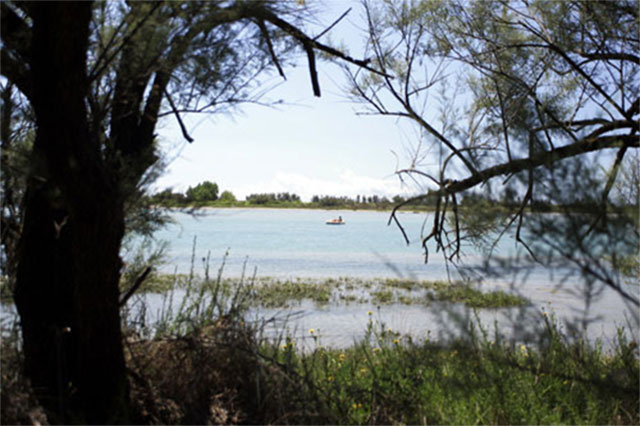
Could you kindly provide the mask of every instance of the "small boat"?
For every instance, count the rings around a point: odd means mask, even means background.
[[[330,220],[325,223],[328,225],[343,225],[347,223],[341,218],[343,217],[339,217]]]

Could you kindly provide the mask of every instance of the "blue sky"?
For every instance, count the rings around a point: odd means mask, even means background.
[[[322,93],[321,99],[313,96],[305,60],[301,60],[297,67],[285,69],[287,79],[267,95],[267,99],[276,100],[282,99],[286,104],[273,108],[256,105],[245,105],[239,113],[232,115],[217,115],[186,117],[185,121],[195,142],[191,144],[186,143],[172,117],[168,117],[157,130],[164,147],[173,159],[165,175],[156,183],[159,189],[170,187],[180,191],[205,180],[217,182],[221,190],[230,190],[239,198],[258,192],[294,192],[307,201],[312,195],[377,195],[414,194],[417,188],[403,186],[394,174],[398,166],[406,165],[408,158],[407,151],[415,141],[415,133],[409,125],[398,123],[394,118],[356,115],[364,107],[349,102],[345,95],[342,71],[332,64],[321,62],[318,69]],[[353,9],[347,18],[331,31],[331,40],[348,45],[352,54],[361,47],[364,34],[355,27],[361,13],[357,4],[345,1],[322,2],[328,6],[317,18],[327,26],[352,4]]]

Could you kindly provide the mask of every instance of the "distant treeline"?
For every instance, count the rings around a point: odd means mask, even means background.
[[[397,195],[390,199],[385,196],[375,195],[358,195],[354,198],[343,196],[313,195],[310,202],[303,202],[298,194],[286,192],[276,193],[257,193],[246,196],[244,200],[238,200],[231,191],[226,190],[219,194],[219,188],[217,184],[209,181],[205,181],[193,187],[189,187],[185,192],[175,192],[170,188],[156,193],[150,197],[152,204],[168,207],[184,207],[194,205],[217,206],[238,206],[295,207],[378,208],[387,208],[405,201],[405,197]],[[410,204],[416,206],[435,206],[435,198],[428,197]]]
[[[205,181],[193,187],[189,187],[184,193],[175,192],[171,189],[166,189],[151,196],[150,200],[152,204],[165,207],[209,206],[228,207],[273,207],[370,209],[389,209],[399,204],[407,201],[407,197],[397,195],[390,198],[383,196],[362,194],[354,197],[342,196],[314,195],[309,202],[302,201],[299,195],[287,192],[275,193],[257,193],[246,196],[245,200],[238,200],[231,191],[226,190],[219,194],[219,188],[216,183]],[[520,207],[520,201],[508,190],[498,196],[474,192],[466,194],[458,200],[460,207],[468,207],[492,209],[512,209]],[[594,204],[588,200],[582,203],[573,203],[561,206],[552,205],[547,202],[534,199],[527,204],[530,211],[549,212],[563,210],[592,212]],[[434,195],[427,195],[406,204],[408,209],[423,210],[429,210],[435,208],[438,198]]]

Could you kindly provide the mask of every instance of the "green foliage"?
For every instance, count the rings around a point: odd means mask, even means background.
[[[629,343],[621,333],[611,353],[606,353],[599,346],[591,347],[585,341],[567,342],[560,333],[556,324],[546,319],[546,327],[538,337],[541,345],[529,345],[490,340],[483,336],[444,344],[426,340],[417,341],[390,330],[370,317],[368,335],[362,342],[341,351],[322,347],[319,330],[309,330],[316,347],[310,352],[299,352],[295,340],[287,339],[274,346],[266,346],[264,351],[280,365],[292,382],[285,392],[291,395],[286,406],[279,408],[295,418],[289,418],[290,423],[373,424],[555,424],[560,423],[581,424],[636,423],[640,420],[637,380],[640,365],[636,342]]]
[[[435,292],[431,292],[427,294],[427,300],[454,302],[462,302],[467,306],[473,308],[494,308],[518,306],[522,306],[528,304],[527,300],[520,296],[508,293],[502,291],[482,292],[467,285],[457,285],[453,284],[442,288]]]
[[[218,198],[218,185],[209,181],[205,181],[200,183],[194,187],[189,187],[185,193],[187,201],[194,201],[198,202],[211,201],[216,201]]]
[[[280,281],[261,283],[255,286],[252,291],[251,303],[257,305],[272,308],[276,307],[280,308],[289,306],[293,303],[298,303],[304,299],[312,301],[319,305],[325,305],[331,300],[333,287],[331,283],[309,282],[296,280],[294,281]]]
[[[225,190],[220,195],[220,196],[219,200],[224,203],[232,203],[236,201],[236,197],[234,195],[231,191]]]
[[[353,99],[364,105],[368,113],[409,120],[415,127],[416,140],[408,151],[407,166],[397,171],[401,178],[415,182],[425,199],[434,196],[431,232],[425,237],[448,259],[460,259],[461,241],[469,239],[483,248],[492,248],[501,237],[514,236],[528,253],[516,267],[532,258],[543,263],[559,258],[582,271],[587,288],[595,282],[615,289],[636,307],[640,306],[637,296],[624,291],[620,278],[613,276],[599,259],[607,249],[612,260],[637,254],[638,240],[638,104],[640,97],[638,54],[640,47],[637,1],[478,1],[401,0],[380,2],[363,1],[367,25],[367,51],[371,53],[371,62],[391,77],[385,79],[375,73],[345,68]],[[545,228],[531,212],[559,212],[571,226]],[[472,200],[470,191],[483,191],[487,198]],[[487,249],[487,264],[500,264]],[[609,220],[623,226],[612,232]],[[506,275],[518,269],[501,268]],[[437,154],[440,161],[425,161]]]
[[[372,297],[371,302],[377,305],[380,304],[388,304],[393,302],[394,296],[393,292],[388,289],[385,289],[372,292]]]
[[[263,193],[261,194],[251,194],[246,197],[246,201],[251,204],[263,205],[276,203],[276,194],[272,193]]]
[[[171,188],[168,188],[151,196],[151,203],[169,207],[171,206],[182,205],[187,203],[187,199],[184,194],[180,193],[174,193]]]
[[[300,203],[300,198],[297,194],[293,194],[286,192],[281,193],[269,193],[251,194],[246,197],[246,201],[250,204],[262,205],[293,204],[295,205]]]

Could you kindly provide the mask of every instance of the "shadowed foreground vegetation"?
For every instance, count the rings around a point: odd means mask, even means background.
[[[605,350],[600,343],[566,338],[552,318],[542,313],[540,333],[526,342],[511,341],[474,323],[462,338],[446,342],[402,335],[386,327],[371,311],[365,337],[349,348],[338,350],[323,346],[320,331],[311,329],[304,345],[291,336],[264,337],[264,324],[246,321],[246,307],[271,301],[271,292],[285,292],[287,304],[296,300],[296,290],[310,283],[266,280],[260,282],[234,281],[184,276],[163,277],[171,283],[171,291],[184,290],[187,294],[176,309],[165,309],[157,323],[143,327],[134,319],[125,324],[126,359],[136,423],[143,424],[538,424],[562,423],[579,424],[636,424],[640,423],[638,378],[640,373],[637,344],[621,329],[611,346]],[[4,326],[2,353],[2,424],[47,422],[18,366],[21,356],[16,327],[11,330]],[[391,280],[367,281],[373,298],[378,290],[397,296],[396,291],[423,291],[439,300],[458,300],[456,286],[442,286],[446,291],[433,291],[439,284]],[[336,300],[335,288],[345,291],[363,288],[360,280],[338,279],[315,283],[323,291],[311,290],[303,297]]]

